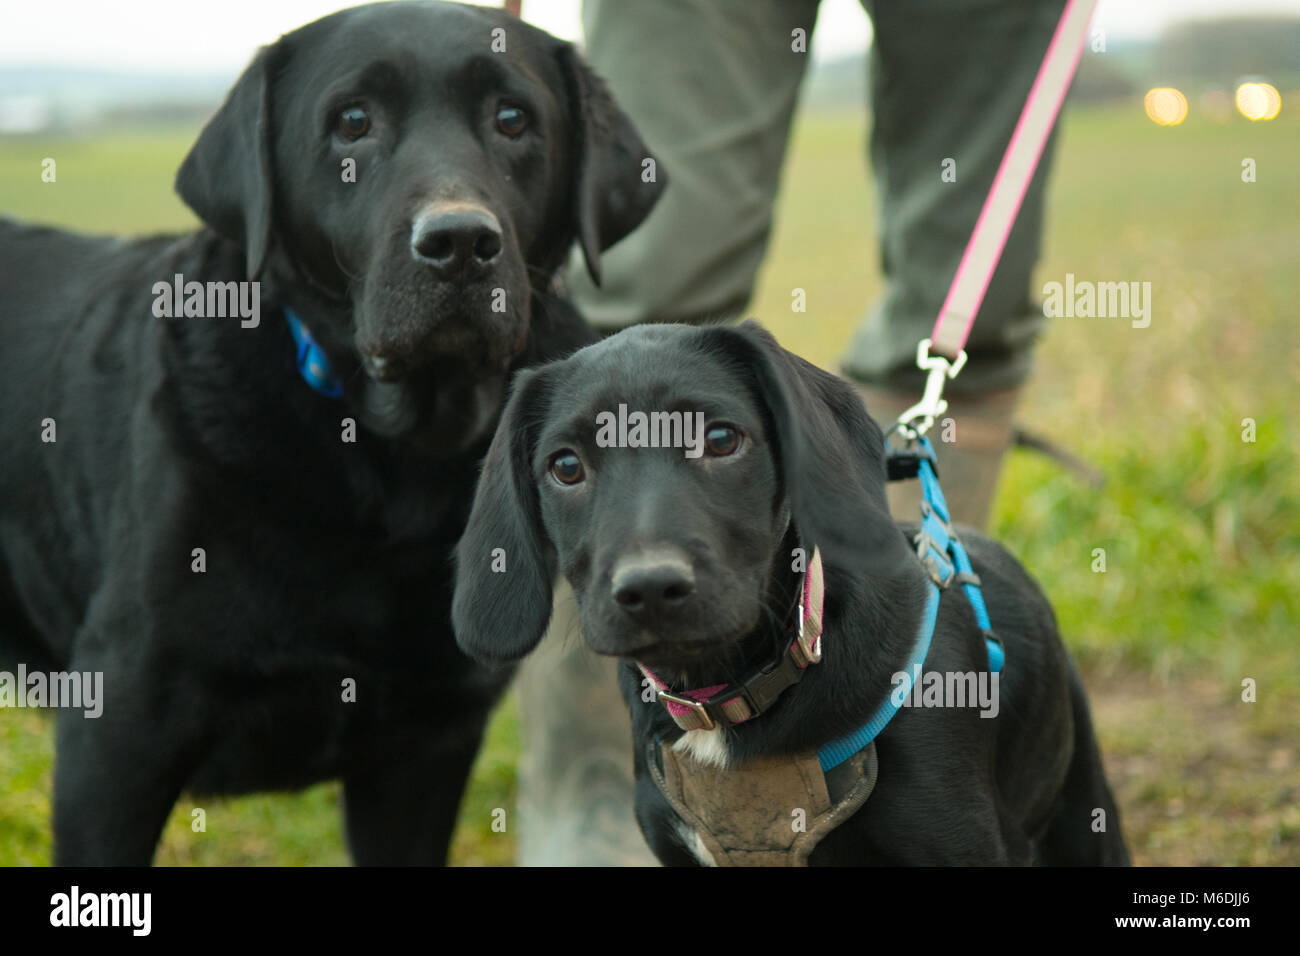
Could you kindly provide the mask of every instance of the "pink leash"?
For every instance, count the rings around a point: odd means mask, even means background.
[[[899,423],[918,438],[948,406],[941,398],[944,380],[955,377],[965,363],[965,344],[1079,62],[1096,0],[1068,0],[1028,97],[929,339],[923,340],[918,347],[918,366],[930,373],[923,400],[900,415]]]

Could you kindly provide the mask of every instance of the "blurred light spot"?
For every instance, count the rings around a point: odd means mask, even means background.
[[[1281,108],[1281,96],[1277,89],[1270,84],[1261,82],[1247,82],[1239,85],[1236,91],[1235,101],[1237,109],[1243,116],[1252,121],[1267,121],[1277,116]]]
[[[1145,101],[1146,113],[1153,122],[1163,126],[1171,126],[1179,124],[1186,118],[1188,111],[1188,102],[1181,92],[1173,88],[1153,88],[1146,94]]]

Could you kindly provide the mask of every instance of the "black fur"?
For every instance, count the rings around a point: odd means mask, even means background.
[[[792,565],[793,549],[821,547],[826,580],[824,657],[766,713],[727,731],[731,761],[812,749],[861,726],[887,695],[916,638],[928,582],[909,541],[915,525],[895,524],[887,514],[882,433],[849,385],[785,351],[755,323],[733,328],[640,327],[527,374],[512,397],[492,445],[459,554],[453,616],[458,642],[480,659],[505,660],[525,655],[541,636],[549,615],[552,568],[565,574],[577,595],[585,641],[598,652],[643,661],[678,688],[729,683],[777,653],[788,643],[798,580]],[[1043,594],[1016,561],[994,542],[968,529],[963,535],[1006,655],[997,718],[981,718],[976,708],[902,709],[877,740],[881,778],[865,807],[823,841],[810,857],[813,864],[1116,864],[1128,861],[1114,802],[1103,775],[1082,687]],[[595,416],[620,405],[643,411],[697,410],[742,432],[741,447],[731,454],[688,459],[681,449],[598,447]],[[647,775],[644,744],[655,733],[670,747],[682,734],[659,704],[643,702],[641,675],[628,660],[620,673],[633,720],[638,818],[650,846],[664,863],[693,863],[672,811]],[[691,567],[692,593],[653,614],[631,613],[612,594],[619,563],[650,552],[677,555]],[[954,587],[944,594],[925,671],[986,671],[985,644],[964,593]],[[585,480],[563,486],[547,470],[556,454],[567,449],[583,461]],[[507,573],[489,570],[493,547],[507,553]],[[1106,832],[1093,832],[1094,808],[1106,811]]]
[[[54,811],[56,861],[67,864],[146,863],[181,791],[239,793],[343,779],[348,843],[358,863],[442,863],[466,776],[505,673],[473,665],[455,648],[450,631],[451,557],[511,370],[563,355],[595,338],[575,312],[549,292],[554,272],[576,239],[591,260],[645,217],[662,184],[641,181],[642,141],[569,46],[498,11],[438,3],[393,3],[347,9],[288,34],[257,56],[183,162],[176,188],[207,226],[194,234],[119,241],[0,221],[0,399],[5,453],[0,471],[0,664],[104,672],[103,717],[58,713]],[[471,204],[501,221],[501,252],[474,276],[437,276],[412,253],[413,219],[432,202]],[[261,279],[260,325],[244,329],[237,318],[155,318],[153,285],[178,273],[190,281]],[[302,316],[345,384],[341,401],[317,395],[299,377],[282,307]],[[348,143],[337,134],[338,111],[359,103],[373,120],[369,135]],[[529,128],[514,140],[493,126],[503,101],[527,110]],[[506,30],[507,52],[490,50],[495,27]],[[57,442],[41,442],[44,418],[56,421]],[[206,549],[206,573],[191,570],[194,548]],[[344,418],[357,421],[355,444],[343,442]],[[356,159],[356,182],[340,175],[345,158]],[[356,681],[356,702],[344,703],[342,681]],[[506,312],[492,310],[494,290],[505,289]],[[386,366],[365,367],[365,355],[385,355]]]

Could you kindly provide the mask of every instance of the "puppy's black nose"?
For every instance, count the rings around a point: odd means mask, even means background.
[[[482,270],[491,265],[502,250],[502,232],[498,219],[485,209],[469,206],[456,206],[449,209],[435,210],[420,215],[413,224],[411,240],[412,253],[415,258],[431,267],[444,278],[456,278]]]
[[[681,608],[695,592],[694,573],[688,560],[661,554],[653,556],[641,556],[621,560],[614,569],[611,586],[613,600],[625,611],[634,615],[651,617]]]

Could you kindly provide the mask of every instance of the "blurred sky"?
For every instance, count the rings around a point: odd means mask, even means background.
[[[58,65],[172,72],[235,72],[246,64],[257,47],[298,26],[352,3],[331,0],[219,0],[215,3],[175,0],[0,0],[0,64],[11,67],[27,64]],[[1154,37],[1165,25],[1177,19],[1272,12],[1300,14],[1300,0],[1102,0],[1092,22],[1116,40]],[[812,52],[821,60],[864,50],[870,39],[870,26],[857,0],[823,0]],[[523,11],[527,20],[560,36],[575,40],[581,35],[580,0],[525,0]],[[655,2],[659,0],[615,0],[619,2]]]

